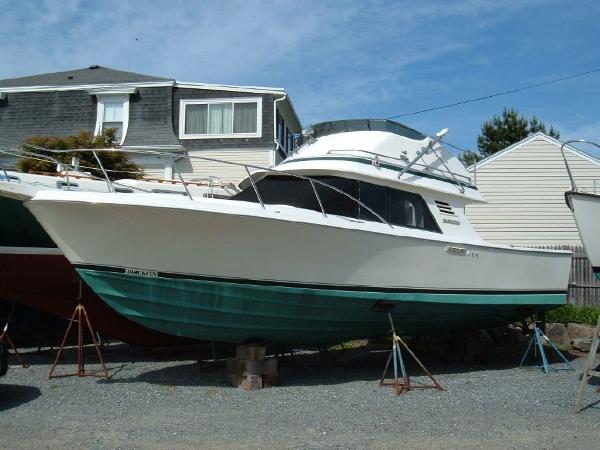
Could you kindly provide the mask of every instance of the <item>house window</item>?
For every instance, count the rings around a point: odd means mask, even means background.
[[[276,132],[276,136],[277,142],[280,148],[288,155],[292,153],[295,147],[294,136],[291,130],[287,126],[286,122],[277,110],[276,122],[277,126]]]
[[[251,137],[262,137],[262,98],[241,98],[239,99],[218,99],[206,101],[182,100],[180,104],[180,125],[179,136],[183,139],[228,138]]]
[[[112,102],[104,102],[104,106],[102,127],[102,131],[107,129],[112,128],[116,129],[116,137],[118,141],[122,138],[123,126],[123,102]]]
[[[97,108],[97,120],[94,134],[98,135],[107,129],[112,128],[116,130],[116,142],[122,144],[127,133],[129,113],[129,94],[103,94],[95,93],[98,99]]]

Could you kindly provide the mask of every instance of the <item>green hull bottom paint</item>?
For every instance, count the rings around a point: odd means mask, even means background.
[[[380,301],[390,301],[396,303],[391,311],[398,328],[402,334],[426,333],[499,326],[523,318],[532,310],[540,312],[565,304],[565,294],[558,293],[470,294],[423,292],[377,292],[323,289],[255,284],[174,277],[148,277],[112,271],[77,268],[80,275],[99,296],[120,314],[146,327],[168,334],[198,339],[237,343],[249,340],[291,343],[317,343],[338,342],[351,339],[385,336],[389,328],[386,313],[373,310],[375,304]]]

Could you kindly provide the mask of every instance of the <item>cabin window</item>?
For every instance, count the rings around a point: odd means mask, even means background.
[[[390,207],[389,202],[389,188],[383,186],[375,185],[369,183],[359,182],[360,194],[360,201],[370,208],[384,219],[389,221],[389,211]],[[361,206],[360,211],[359,218],[365,220],[378,220],[369,210]]]
[[[269,204],[282,204],[305,209],[320,211],[320,208],[312,187],[309,181],[295,177],[285,176],[269,176],[257,182],[257,188],[264,203]],[[232,199],[253,202],[258,202],[255,190],[251,186],[232,197]]]
[[[390,194],[390,221],[395,224],[424,229],[430,229],[431,225],[426,223],[427,217],[431,217],[428,210],[421,197],[415,194],[401,191],[392,190]]]
[[[317,176],[312,178],[326,183],[359,200],[384,219],[394,225],[403,226],[437,232],[441,232],[426,203],[420,195],[359,181],[336,177]],[[257,188],[265,204],[279,204],[317,211],[321,210],[311,185],[308,180],[287,176],[271,175],[257,182]],[[367,209],[345,195],[328,187],[314,183],[326,213],[362,220],[379,222],[380,220]],[[250,186],[231,198],[234,200],[258,202],[254,189]]]
[[[179,134],[182,139],[227,138],[246,137],[261,137],[262,131],[262,98],[240,98],[238,99],[215,99],[198,101],[194,100],[180,100],[180,121]]]
[[[315,183],[316,188],[322,203],[324,209],[326,213],[354,218],[358,218],[359,208],[358,203],[347,196],[328,187]],[[356,180],[352,180],[336,177],[314,177],[317,179],[324,182],[357,199],[359,198],[358,183]]]

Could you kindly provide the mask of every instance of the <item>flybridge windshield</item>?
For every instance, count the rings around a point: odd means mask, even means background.
[[[427,137],[419,132],[406,126],[394,121],[381,119],[357,119],[353,120],[344,120],[318,123],[311,127],[314,131],[314,138],[345,132],[360,131],[382,131],[391,133],[406,137],[415,140],[422,140]]]

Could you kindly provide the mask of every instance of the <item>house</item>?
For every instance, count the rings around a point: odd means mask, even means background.
[[[489,203],[466,206],[466,213],[475,228],[486,241],[523,246],[565,245],[570,246],[580,246],[581,242],[572,214],[565,202],[564,193],[570,189],[570,182],[560,150],[562,142],[542,133],[538,132],[468,168],[473,175],[478,188],[482,192]],[[565,154],[579,188],[592,192],[597,181],[600,193],[600,161],[570,146],[565,146]]]
[[[130,151],[149,150],[168,153],[167,157],[134,153],[129,158],[144,168],[146,177],[171,179],[176,177],[174,164],[186,180],[203,179],[209,176],[216,176],[223,182],[238,182],[247,175],[244,167],[196,159],[180,159],[182,155],[198,156],[266,167],[277,164],[293,150],[295,144],[294,135],[301,131],[301,125],[287,92],[280,88],[220,85],[188,82],[116,70],[96,65],[83,69],[0,80],[0,149],[9,150],[18,148],[28,138],[35,135],[67,136],[86,131],[97,134],[106,128],[116,128],[119,145]],[[15,165],[17,159],[2,157],[4,165],[10,167]]]

